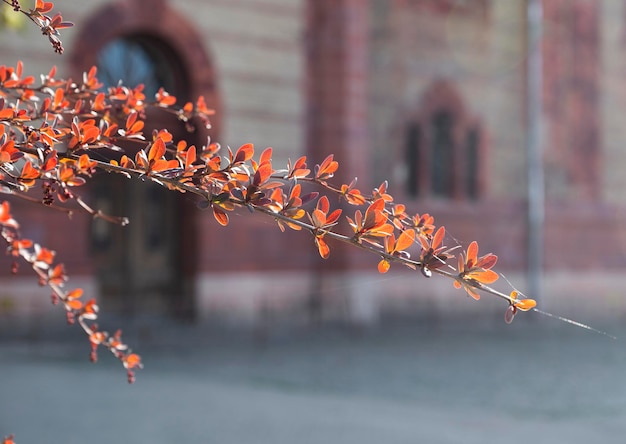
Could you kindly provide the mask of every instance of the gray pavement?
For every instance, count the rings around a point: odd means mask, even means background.
[[[603,326],[619,338],[615,340],[570,326],[541,321],[494,328],[442,326],[419,328],[407,325],[359,330],[329,328],[241,334],[209,330],[163,331],[149,339],[136,338],[146,366],[132,387],[125,382],[125,371],[110,357],[103,354],[98,364],[89,364],[87,343],[38,341],[34,342],[0,342],[0,436],[15,432],[17,444],[132,443],[363,443],[618,443],[626,441],[626,327],[614,325]]]

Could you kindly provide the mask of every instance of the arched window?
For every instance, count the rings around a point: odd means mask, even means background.
[[[144,84],[144,93],[147,98],[153,98],[159,88],[163,87],[167,91],[183,100],[189,99],[185,70],[181,65],[181,61],[173,49],[164,41],[154,36],[137,34],[119,37],[106,44],[98,53],[96,64],[98,68],[98,78],[106,86],[114,85],[123,78],[125,84],[132,87],[140,83]]]
[[[482,165],[481,159],[483,148],[480,125],[467,116],[459,94],[446,82],[439,82],[427,91],[418,110],[410,116],[406,124],[405,145],[406,177],[405,190],[409,197],[418,198],[466,199],[474,200],[479,198],[483,189],[480,169]]]

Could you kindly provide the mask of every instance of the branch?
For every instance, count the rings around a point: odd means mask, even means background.
[[[70,214],[65,202],[74,202],[78,208],[94,217],[125,226],[129,219],[107,215],[87,202],[74,190],[90,181],[97,170],[141,180],[149,180],[172,190],[197,196],[199,206],[211,209],[216,220],[222,225],[229,224],[228,212],[243,207],[273,219],[281,230],[288,228],[310,232],[321,257],[326,258],[331,254],[329,238],[379,256],[378,270],[383,274],[394,264],[401,264],[430,278],[434,273],[452,280],[454,286],[465,290],[469,296],[479,300],[481,292],[507,301],[505,320],[509,323],[517,311],[534,309],[536,303],[514,290],[508,295],[489,286],[499,278],[493,269],[498,258],[492,253],[478,257],[478,244],[472,241],[466,251],[455,252],[459,247],[445,247],[445,227],[436,227],[430,214],[408,214],[404,205],[395,202],[385,182],[367,194],[356,188],[356,179],[349,184],[333,184],[332,180],[340,165],[331,155],[312,168],[307,167],[305,155],[287,165],[286,169],[274,170],[271,148],[265,149],[255,160],[253,144],[245,144],[234,151],[209,142],[199,147],[175,140],[167,129],[153,131],[150,138],[143,133],[147,109],[165,110],[182,122],[197,121],[209,129],[212,112],[201,98],[176,108],[176,98],[160,90],[151,102],[144,96],[142,84],[131,89],[121,84],[102,92],[95,66],[85,73],[81,83],[55,78],[54,68],[42,78],[41,85],[34,85],[34,79],[22,76],[22,64],[14,68],[0,65],[0,143],[0,185],[10,195]],[[29,262],[42,282],[51,287],[55,300],[62,302],[68,313],[68,321],[78,321],[95,349],[102,344],[119,357],[130,372],[141,364],[137,355],[122,352],[120,338],[99,331],[91,322],[96,314],[95,302],[81,303],[78,293],[64,291],[59,287],[65,279],[64,271],[36,258],[44,249],[30,241],[22,240],[5,201],[2,207],[5,214],[3,233],[13,255]],[[344,215],[345,209],[331,209],[329,196],[339,198],[355,209],[354,214]],[[120,156],[107,162],[95,159],[103,149],[112,150]],[[137,142],[139,148],[131,154],[119,146],[121,141]],[[63,276],[61,281],[51,281],[50,269]],[[313,185],[318,191],[303,193],[302,184]],[[37,0],[40,13],[51,5]],[[44,189],[41,197],[31,195],[38,189]],[[418,250],[415,259],[411,257],[410,249]],[[340,231],[342,218],[348,224]]]
[[[121,339],[120,329],[113,336],[104,330],[100,330],[95,322],[97,320],[99,308],[94,298],[83,303],[83,290],[79,288],[69,291],[62,289],[68,279],[63,263],[54,263],[55,252],[43,247],[29,239],[21,237],[18,223],[11,214],[8,202],[3,202],[0,206],[0,233],[8,246],[7,252],[15,259],[19,258],[30,265],[38,278],[40,285],[47,285],[52,291],[52,304],[62,304],[66,311],[66,318],[69,325],[77,323],[88,336],[91,346],[90,358],[94,363],[97,359],[97,346],[102,346],[109,350],[120,361],[127,370],[128,383],[134,382],[136,369],[142,368],[141,358],[129,350],[127,345]],[[15,274],[18,269],[18,263],[14,260],[12,270]]]

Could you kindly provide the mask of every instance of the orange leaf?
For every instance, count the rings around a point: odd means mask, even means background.
[[[271,164],[266,162],[260,165],[255,173],[253,180],[253,185],[259,186],[266,182],[270,177],[273,171]]]
[[[254,151],[254,147],[252,143],[248,143],[241,146],[237,151],[235,155],[234,162],[232,163],[241,163],[247,161],[253,157]]]
[[[59,264],[48,272],[48,282],[57,285],[63,285],[64,281],[66,281],[67,277],[65,273],[64,264]]]
[[[123,359],[123,363],[125,368],[130,369],[137,368],[135,367],[141,368],[142,364],[141,363],[141,359],[139,355],[132,353],[128,355],[126,355]]]
[[[436,232],[433,238],[432,243],[431,245],[434,250],[441,244],[445,235],[445,229],[442,225]]]
[[[315,209],[311,214],[311,218],[314,226],[319,228],[323,227],[326,223],[326,214],[320,210],[319,209]]]
[[[318,180],[322,180],[330,178],[334,175],[334,173],[338,168],[338,162],[333,160],[333,153],[325,158],[323,162],[316,168],[316,177]]]
[[[97,164],[96,162],[91,160],[87,154],[82,154],[79,158],[77,163],[77,167],[81,172],[85,172],[87,173],[98,165]]]
[[[76,310],[80,310],[83,306],[83,305],[82,301],[76,299],[72,299],[65,302],[65,305],[71,309]]]
[[[329,257],[330,253],[330,249],[328,245],[323,239],[322,237],[315,237],[315,241],[316,245],[318,248],[319,253],[322,258],[326,259]]]
[[[66,294],[66,298],[69,299],[77,299],[83,296],[83,289],[81,288],[77,288],[71,291],[70,291]]]
[[[514,306],[520,310],[524,311],[528,311],[535,307],[536,307],[537,304],[535,300],[531,299],[523,299],[516,302],[515,301]]]
[[[84,313],[90,313],[94,314],[98,312],[99,308],[97,304],[95,299],[91,298],[85,305],[83,309]]]
[[[320,210],[325,213],[328,213],[330,207],[329,202],[327,196],[322,196],[318,201],[316,207]]]
[[[54,257],[56,253],[53,251],[46,248],[38,248],[36,259],[37,262],[42,262],[46,264],[51,265],[54,259]]]
[[[89,336],[89,339],[91,343],[97,346],[97,345],[102,343],[106,340],[106,336],[104,332],[96,331]]]
[[[12,227],[17,229],[18,225],[17,223],[12,217],[10,210],[10,205],[8,201],[3,201],[0,205],[0,224]]]
[[[36,0],[36,3],[35,10],[39,12],[40,13],[44,13],[48,12],[53,9],[54,4],[51,2],[46,2],[42,0]]]
[[[466,262],[468,266],[468,268],[471,268],[476,265],[477,259],[478,249],[478,245],[476,241],[472,241],[468,247],[467,252]]]
[[[272,148],[271,147],[267,147],[262,153],[259,160],[259,163],[262,164],[271,162],[272,150]]]
[[[84,130],[83,137],[83,144],[88,144],[96,141],[100,135],[100,129],[94,126],[90,126]],[[142,123],[143,125],[143,122],[136,122],[138,123]]]
[[[218,223],[223,226],[227,226],[229,221],[228,215],[222,210],[218,207],[214,205],[212,206],[213,212],[213,214]]]
[[[406,230],[402,232],[399,236],[394,249],[396,251],[401,251],[406,249],[410,247],[414,243],[415,239],[415,233],[412,229],[410,230]]]
[[[14,116],[14,112],[13,109],[9,108],[6,108],[0,111],[0,120],[3,120],[10,119]]]
[[[326,224],[334,224],[338,220],[341,215],[342,211],[341,209],[335,209],[326,219]]]
[[[196,147],[193,145],[187,149],[185,157],[185,169],[189,169],[192,165],[197,159]]]
[[[137,120],[138,114],[137,112],[130,112],[128,116],[126,121],[126,125],[125,126],[127,130],[129,130]]]
[[[388,260],[384,259],[378,263],[378,271],[381,273],[386,273],[390,268],[390,263]]]
[[[477,269],[471,271],[466,274],[467,277],[479,282],[486,284],[490,284],[498,280],[499,276],[497,273],[492,270]]]
[[[127,131],[127,135],[135,134],[140,132],[143,128],[145,124],[144,123],[143,121],[136,121]]]
[[[27,160],[23,167],[22,172],[20,176],[20,179],[27,181],[38,178],[40,174],[38,170],[33,167],[31,162]]]
[[[150,149],[148,155],[148,160],[151,161],[162,159],[166,151],[166,147],[164,142],[162,138],[157,138]]]

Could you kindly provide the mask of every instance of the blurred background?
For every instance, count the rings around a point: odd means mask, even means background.
[[[381,442],[518,442],[614,438],[626,432],[626,390],[620,380],[625,368],[623,342],[533,312],[503,326],[504,302],[486,296],[476,303],[448,281],[394,268],[384,276],[376,272],[377,256],[331,244],[331,258],[323,262],[306,232],[280,232],[273,221],[241,212],[223,229],[189,197],[105,174],[83,191],[97,208],[131,218],[130,226],[117,227],[76,214],[72,220],[23,202],[11,203],[25,235],[55,250],[69,272],[71,284],[98,298],[104,328],[123,328],[131,345],[150,362],[135,387],[123,387],[124,372],[105,359],[94,369],[81,359],[88,346],[78,330],[63,327],[64,316],[26,269],[11,277],[9,260],[3,258],[0,277],[0,434],[17,433],[19,442],[82,441],[89,431],[91,442],[143,440],[155,442]],[[61,33],[67,53],[57,56],[35,26],[3,5],[0,54],[3,65],[23,60],[26,73],[36,75],[57,66],[59,75],[77,79],[94,64],[105,85],[144,83],[148,98],[163,86],[182,103],[203,94],[216,113],[210,132],[188,134],[167,116],[153,115],[154,127],[166,126],[195,145],[211,140],[234,148],[252,141],[259,152],[272,145],[275,169],[306,154],[310,167],[332,153],[339,162],[338,185],[358,177],[358,188],[366,194],[387,179],[390,193],[413,214],[431,213],[446,230],[446,245],[466,247],[473,240],[500,257],[496,269],[506,276],[495,287],[507,293],[515,288],[538,300],[541,309],[588,324],[619,338],[625,327],[626,204],[625,97],[626,2],[619,0],[169,0],[81,1],[57,0],[55,9],[77,25]]]

